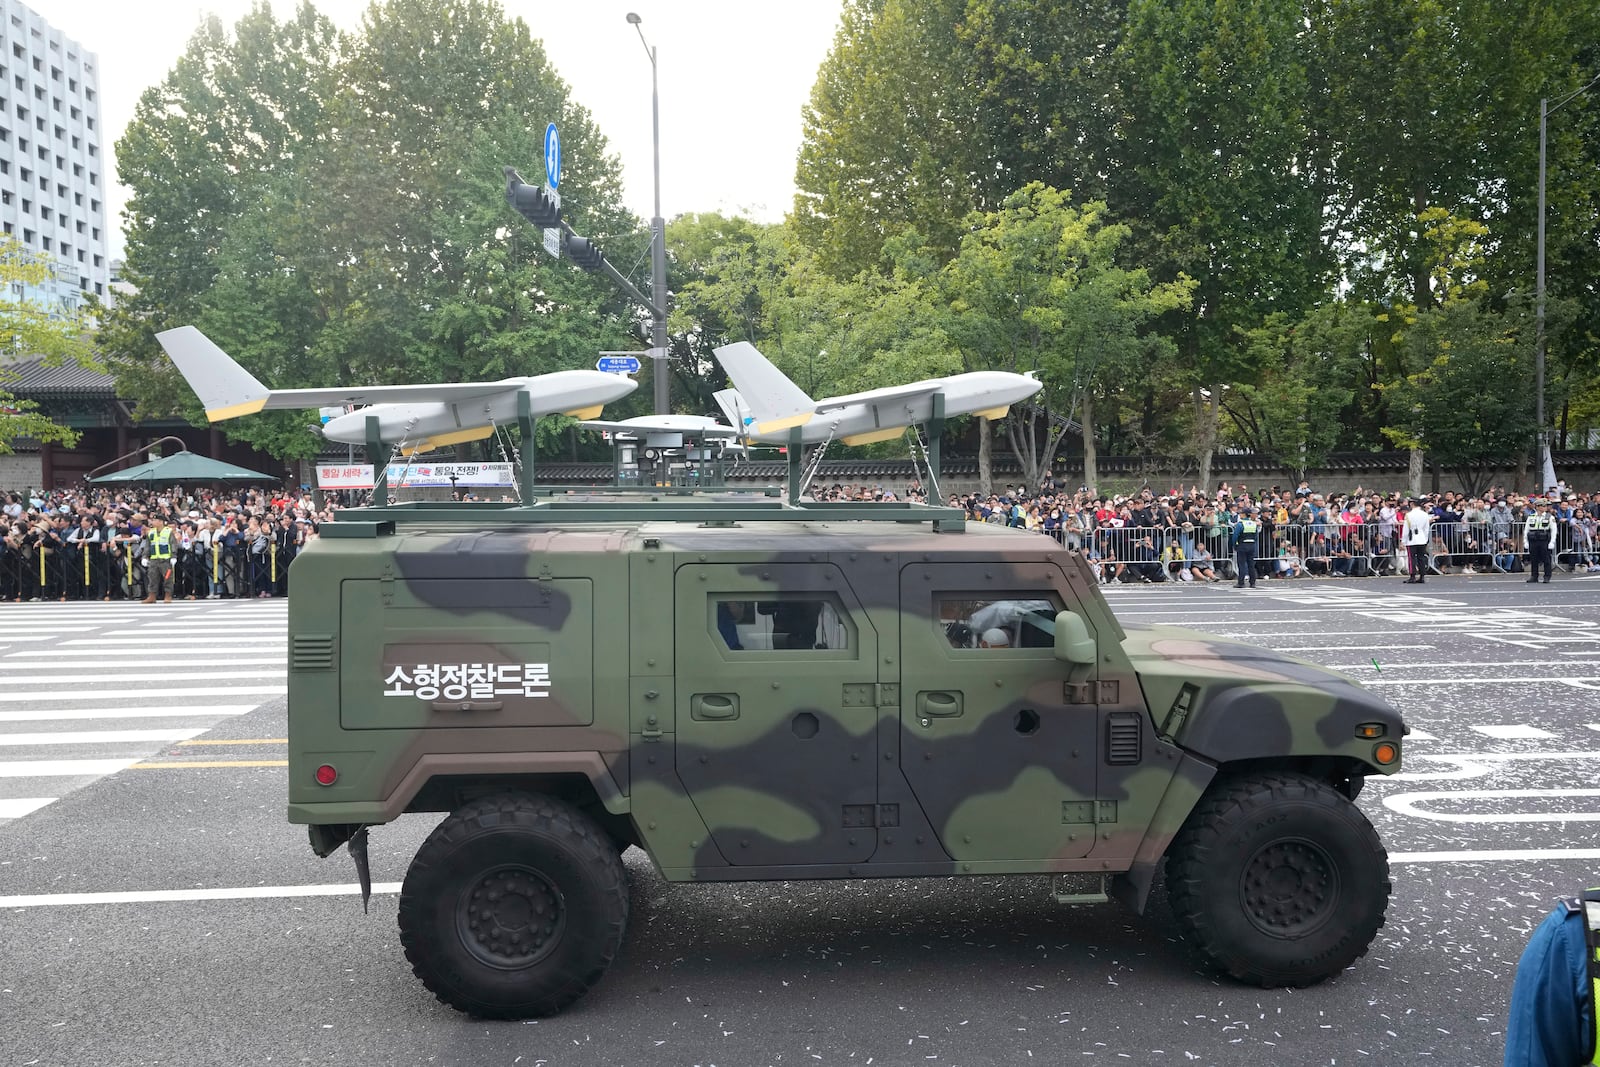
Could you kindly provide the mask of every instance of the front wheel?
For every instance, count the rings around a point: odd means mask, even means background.
[[[1214,965],[1239,980],[1268,987],[1312,985],[1340,972],[1365,953],[1382,924],[1391,887],[1386,853],[1370,823],[1351,801],[1323,781],[1295,774],[1263,774],[1225,780],[1213,786],[1198,804],[1169,850],[1167,862],[1169,893],[1176,916],[1194,946]]]
[[[443,1002],[479,1018],[518,1018],[553,1015],[571,1004],[597,982],[619,950],[628,915],[628,887],[618,852],[600,829],[578,811],[557,800],[528,794],[509,793],[474,801],[445,818],[419,850],[406,875],[398,904],[402,945],[416,975]]]

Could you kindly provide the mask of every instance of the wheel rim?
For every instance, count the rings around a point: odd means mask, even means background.
[[[1240,898],[1245,916],[1261,932],[1277,938],[1292,938],[1306,936],[1327,921],[1336,908],[1340,887],[1338,869],[1327,851],[1315,843],[1300,838],[1272,842],[1257,850],[1245,864],[1240,881]]]
[[[456,906],[457,929],[463,946],[477,959],[488,966],[506,970],[522,969],[540,961],[552,951],[564,932],[566,912],[563,899],[551,881],[542,873],[530,867],[515,864],[498,866],[485,872],[463,889]]]

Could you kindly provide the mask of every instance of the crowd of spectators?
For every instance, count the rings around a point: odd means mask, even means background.
[[[1396,573],[1402,556],[1397,537],[1405,512],[1405,494],[1362,489],[1324,494],[1304,482],[1293,489],[1222,484],[1214,491],[1143,488],[1125,495],[1066,489],[1048,475],[1037,489],[1012,484],[995,493],[950,494],[947,505],[965,512],[969,521],[1036,530],[1086,558],[1103,582],[1220,581],[1232,575],[1235,523],[1250,513],[1259,524],[1258,578],[1351,577]],[[366,502],[343,494],[325,494],[320,506],[305,491],[164,488],[0,492],[0,600],[143,600],[153,524],[158,516],[171,527],[175,597],[186,599],[286,596],[289,563],[339,508]],[[1571,571],[1600,572],[1597,531],[1600,520],[1600,493],[1576,492],[1563,485],[1531,497],[1494,488],[1477,497],[1448,491],[1419,498],[1432,520],[1431,569],[1437,572],[1520,572],[1526,564],[1525,524],[1538,502],[1548,500],[1556,524],[1555,555],[1559,565]],[[822,502],[927,502],[920,482],[900,489],[864,485],[812,485],[808,496]]]
[[[0,600],[144,600],[153,528],[158,517],[170,527],[174,595],[180,599],[273,597],[287,595],[287,565],[337,508],[351,502],[334,497],[318,509],[309,493],[266,490],[213,490],[173,487],[158,489],[94,489],[0,492]]]
[[[1257,562],[1258,577],[1291,578],[1306,576],[1352,577],[1397,573],[1403,566],[1404,549],[1397,542],[1408,494],[1355,487],[1347,492],[1323,493],[1303,481],[1293,488],[1223,483],[1209,493],[1195,486],[1159,490],[1147,486],[1125,495],[1068,489],[1048,474],[1037,488],[1013,484],[991,493],[949,494],[946,504],[964,511],[969,521],[1023,528],[1046,534],[1087,558],[1104,581],[1219,581],[1233,576],[1234,526],[1253,506],[1261,529]],[[1476,496],[1448,491],[1417,498],[1432,520],[1431,569],[1437,573],[1520,572],[1526,567],[1525,525],[1539,500],[1549,500],[1557,527],[1555,547],[1557,563],[1571,571],[1600,572],[1595,530],[1600,521],[1600,493],[1579,492],[1560,484],[1543,494],[1525,495],[1494,487]],[[915,483],[900,495],[882,486],[836,485],[813,488],[812,495],[821,500],[920,500],[921,487]]]

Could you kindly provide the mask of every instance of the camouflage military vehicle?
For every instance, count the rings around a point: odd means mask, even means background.
[[[412,861],[398,903],[403,947],[418,976],[442,1001],[480,1017],[520,1017],[560,1012],[599,980],[620,947],[630,906],[620,851],[639,846],[669,882],[1048,874],[1063,901],[1115,900],[1142,911],[1161,862],[1178,920],[1202,958],[1243,982],[1299,987],[1335,975],[1364,953],[1382,923],[1390,889],[1386,852],[1354,801],[1367,774],[1397,771],[1405,728],[1395,708],[1340,675],[1271,651],[1175,628],[1120,626],[1084,562],[1043,536],[990,527],[962,529],[958,511],[887,505],[794,508],[702,502],[655,514],[642,503],[469,509],[412,505],[348,513],[293,563],[289,624],[289,814],[324,857],[347,841],[366,885],[365,829],[411,812],[448,812]]]

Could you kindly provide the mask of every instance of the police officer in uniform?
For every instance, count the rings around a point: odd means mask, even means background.
[[[1541,564],[1544,572],[1543,583],[1550,583],[1553,567],[1553,545],[1555,534],[1555,525],[1549,500],[1542,499],[1537,502],[1536,513],[1528,518],[1523,545],[1529,556],[1530,576],[1526,583],[1533,584],[1540,581],[1539,575]]]
[[[1243,588],[1248,580],[1249,587],[1254,588],[1256,584],[1255,564],[1261,527],[1256,517],[1258,510],[1255,506],[1247,506],[1234,526],[1233,531],[1235,543],[1236,588]]]
[[[167,525],[165,517],[159,514],[154,514],[151,521],[155,526],[148,535],[149,545],[147,576],[147,594],[142,603],[153,603],[163,598],[170,603],[173,598],[173,531]]]
[[[1578,1067],[1600,1061],[1596,1048],[1596,987],[1600,980],[1600,890],[1590,889],[1577,898],[1562,901],[1535,930],[1518,963],[1509,1006],[1504,1067]]]

